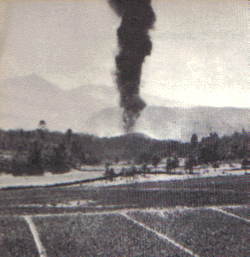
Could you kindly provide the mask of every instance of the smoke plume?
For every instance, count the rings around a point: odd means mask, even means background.
[[[120,50],[118,55],[116,57],[116,65],[117,69],[116,74],[116,80],[120,94],[120,106],[124,109],[123,114],[124,127],[127,133],[132,131],[137,118],[139,117],[141,111],[145,108],[146,104],[139,96],[139,89],[142,65],[145,57],[151,53],[152,45],[148,31],[148,30],[152,28],[155,20],[155,15],[151,6],[151,0],[108,0],[111,6],[122,19],[121,24],[117,31],[118,41]]]

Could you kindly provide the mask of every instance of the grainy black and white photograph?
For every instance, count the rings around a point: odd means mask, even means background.
[[[249,51],[250,3],[246,0],[31,0],[1,0],[0,8],[0,257],[83,257],[87,256],[124,257],[184,257],[188,256],[211,257],[249,257],[249,233],[250,211],[249,202],[250,176],[250,108]]]

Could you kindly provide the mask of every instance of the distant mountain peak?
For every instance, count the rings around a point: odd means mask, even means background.
[[[69,127],[75,132],[83,132],[97,135],[103,137],[110,137],[123,134],[122,110],[119,106],[119,93],[116,88],[94,85],[83,86],[69,91],[64,91],[40,76],[35,74],[28,75],[30,76],[12,78],[4,81],[1,92],[2,96],[1,109],[1,128],[6,129],[20,128],[27,129],[35,129],[39,121],[45,119],[49,130],[66,131]],[[199,137],[209,135],[210,132],[216,132],[219,134],[231,134],[244,128],[250,130],[250,108],[216,107],[203,107],[199,106],[188,108],[184,108],[178,105],[174,102],[168,102],[173,106],[156,106],[152,103],[158,103],[158,99],[153,99],[142,112],[136,123],[134,133],[127,136],[134,137],[145,137],[146,134],[152,138],[165,139],[190,140],[191,135],[196,132]]]
[[[9,78],[3,81],[3,84],[7,84],[11,86],[16,86],[14,85],[20,86],[24,85],[32,87],[38,86],[42,86],[51,88],[55,88],[59,89],[59,87],[54,84],[52,84],[45,79],[39,75],[34,74],[30,74],[30,75],[22,77],[17,77]]]

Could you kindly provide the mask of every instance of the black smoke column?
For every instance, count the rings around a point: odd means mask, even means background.
[[[122,19],[121,24],[117,31],[120,52],[116,57],[116,64],[117,70],[116,72],[118,88],[120,92],[120,105],[124,110],[123,115],[124,127],[127,133],[132,132],[136,120],[146,105],[144,101],[139,96],[139,89],[142,65],[145,57],[151,53],[152,45],[148,31],[148,30],[152,28],[155,20],[155,15],[151,6],[151,0],[108,0],[111,6]]]

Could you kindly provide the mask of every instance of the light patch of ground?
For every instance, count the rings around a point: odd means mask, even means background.
[[[35,207],[49,207],[66,208],[71,208],[85,206],[90,204],[94,204],[96,202],[92,200],[74,200],[76,201],[71,201],[62,203],[54,204],[44,204],[46,205],[40,204],[24,204],[14,205],[10,205],[10,207],[28,207],[26,208]]]
[[[31,186],[41,186],[50,185],[61,184],[71,182],[84,180],[97,178],[103,176],[103,171],[87,172],[75,170],[73,170],[69,172],[68,173],[55,175],[56,174],[46,173],[42,176],[13,176],[8,174],[4,174],[0,175],[0,188],[10,187]]]
[[[245,174],[245,170],[232,170],[218,169],[214,170],[213,168],[209,168],[204,171],[201,171],[199,174],[196,170],[194,175],[186,174],[174,175],[173,173],[172,175],[166,174],[152,174],[140,175],[136,175],[134,179],[130,178],[120,177],[114,178],[113,181],[105,180],[96,181],[85,184],[84,186],[93,186],[97,187],[104,186],[121,185],[126,184],[133,184],[146,182],[167,181],[178,180],[182,180],[198,178],[212,177],[221,176],[244,175]]]
[[[37,247],[38,253],[39,251],[39,256],[42,257],[47,257],[46,251],[40,239],[39,234],[34,223],[33,222],[32,218],[28,216],[26,216],[24,217],[26,221],[29,226],[30,230],[32,234]]]
[[[194,169],[194,175],[186,174],[182,168],[177,169],[176,172],[182,174],[169,174],[165,173],[161,174],[154,174],[155,171],[165,171],[163,165],[155,169],[151,168],[152,174],[141,175],[137,175],[133,178],[118,177],[113,179],[113,181],[105,180],[99,180],[94,182],[90,182],[86,184],[79,184],[82,186],[89,186],[93,187],[117,185],[136,183],[161,181],[182,180],[195,178],[212,177],[221,176],[240,175],[244,175],[246,171],[240,169],[241,164],[235,164],[231,165],[227,164],[223,164],[219,168],[215,169],[211,167],[204,167],[204,166]],[[49,173],[46,173],[42,176],[19,176],[15,177],[11,175],[7,174],[0,174],[0,188],[12,187],[29,186],[43,186],[61,184],[72,182],[82,181],[90,179],[100,178],[104,176],[104,171],[103,166],[97,166],[92,168],[92,171],[88,170],[91,168],[87,167],[85,171],[73,170],[67,173],[57,175]],[[122,166],[118,165],[114,167],[116,174],[121,170]],[[247,171],[249,174],[250,170]]]

